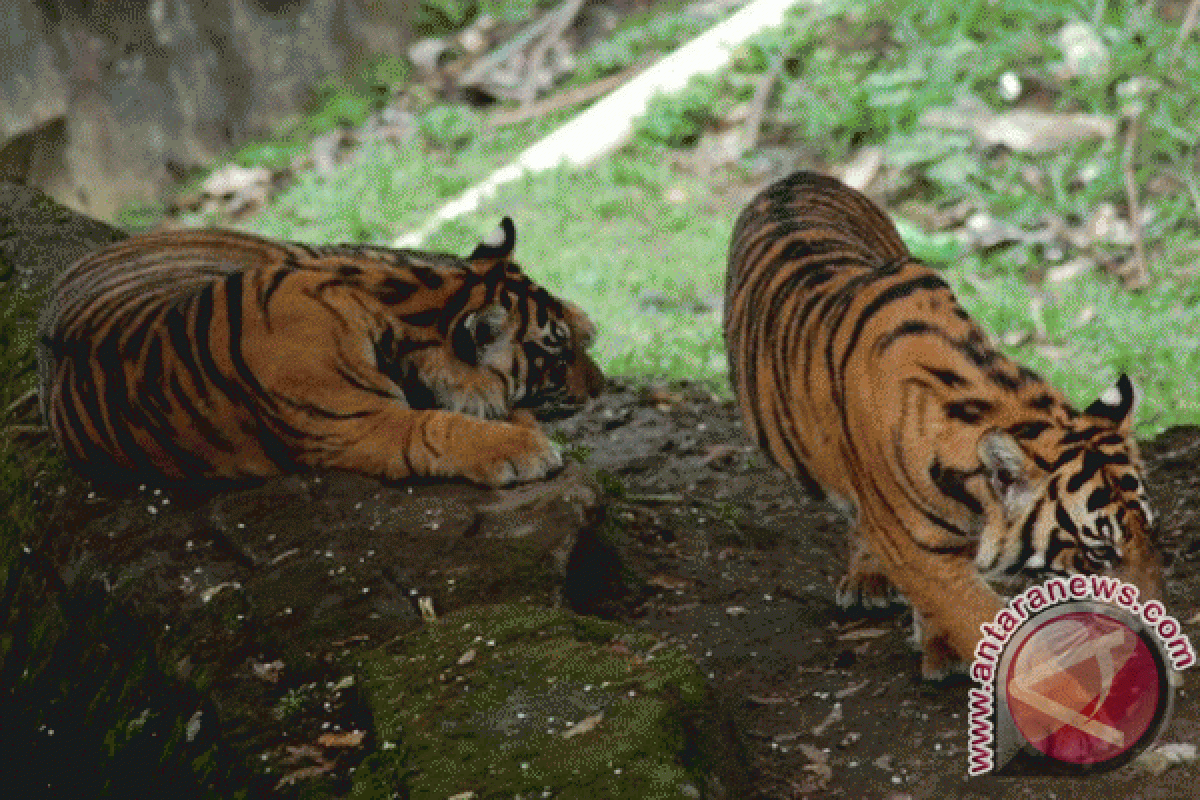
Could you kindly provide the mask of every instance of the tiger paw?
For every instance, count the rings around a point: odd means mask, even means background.
[[[865,572],[850,570],[839,582],[835,590],[835,602],[841,609],[884,609],[908,603],[906,598],[891,585],[886,576],[879,572]]]
[[[501,487],[516,483],[537,480],[546,476],[562,467],[563,461],[560,448],[536,426],[530,426],[520,419],[517,424],[503,423],[492,423],[500,428],[486,445],[486,450],[494,455],[483,459],[472,468],[464,471],[464,476],[475,482],[494,487]]]

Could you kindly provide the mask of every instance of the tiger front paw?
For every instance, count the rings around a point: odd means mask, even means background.
[[[866,551],[860,551],[845,575],[840,579],[835,590],[835,602],[841,609],[886,609],[893,606],[906,604],[907,600],[891,583],[877,563],[873,556]]]
[[[941,683],[967,673],[968,665],[956,654],[947,641],[937,630],[933,629],[920,612],[914,609],[913,614],[913,629],[909,644],[917,651],[921,653],[921,674],[924,681],[932,683]]]
[[[519,419],[512,423],[492,423],[500,428],[488,443],[486,455],[471,469],[465,472],[465,476],[472,481],[493,487],[500,487],[522,482],[534,481],[545,477],[563,466],[563,458],[559,447],[534,424],[530,425],[528,420]]]

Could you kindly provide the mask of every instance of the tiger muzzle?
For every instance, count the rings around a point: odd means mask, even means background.
[[[1113,569],[1113,576],[1124,582],[1138,587],[1141,602],[1154,600],[1165,602],[1165,584],[1161,556],[1157,549],[1147,543],[1137,542],[1129,551],[1122,563]]]
[[[601,370],[592,358],[585,352],[578,352],[568,371],[566,386],[567,392],[563,402],[570,404],[583,404],[590,398],[598,396],[604,388],[605,378]]]

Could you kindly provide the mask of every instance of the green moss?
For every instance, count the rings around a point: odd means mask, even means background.
[[[517,605],[464,609],[366,656],[358,665],[363,686],[374,715],[380,750],[366,761],[356,776],[355,796],[379,796],[390,787],[381,775],[403,782],[412,798],[439,798],[473,790],[479,799],[551,791],[555,798],[608,798],[689,797],[689,787],[704,786],[708,764],[700,754],[707,689],[695,666],[674,648],[656,648],[656,636],[628,632],[619,625],[562,611]],[[571,726],[600,716],[592,729],[566,737]]]

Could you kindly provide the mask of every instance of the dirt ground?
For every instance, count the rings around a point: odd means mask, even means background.
[[[684,644],[708,676],[735,725],[749,768],[750,798],[845,797],[861,798],[1200,797],[1196,765],[1175,766],[1156,776],[1133,766],[1095,777],[966,777],[967,681],[940,687],[920,682],[918,656],[906,644],[911,615],[902,609],[868,618],[847,614],[833,604],[833,588],[848,555],[843,524],[833,509],[810,499],[748,443],[732,403],[699,386],[622,387],[601,396],[589,410],[556,426],[586,456],[585,465],[607,474],[616,549],[639,588],[608,613]],[[1194,639],[1200,621],[1200,579],[1190,567],[1200,556],[1200,427],[1175,428],[1144,446],[1167,569],[1169,609]],[[1187,673],[1162,742],[1195,742],[1200,736],[1200,710],[1193,676]]]

